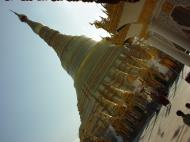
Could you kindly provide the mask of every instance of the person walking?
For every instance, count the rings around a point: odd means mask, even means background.
[[[183,118],[183,122],[187,125],[190,126],[190,114],[185,114],[180,110],[179,110],[176,112],[177,116],[181,116]]]
[[[185,104],[186,108],[190,109],[190,103],[187,103]]]

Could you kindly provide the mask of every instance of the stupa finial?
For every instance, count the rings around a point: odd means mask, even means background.
[[[16,16],[17,15],[21,22],[26,22],[28,20],[27,16],[23,14],[19,14],[16,12],[12,10],[9,11],[13,12]]]

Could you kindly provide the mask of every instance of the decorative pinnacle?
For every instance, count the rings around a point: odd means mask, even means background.
[[[16,16],[17,15],[21,22],[26,22],[28,19],[26,15],[16,13],[15,11],[11,10],[9,11],[13,12]]]

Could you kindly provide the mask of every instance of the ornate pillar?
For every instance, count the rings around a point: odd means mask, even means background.
[[[180,34],[170,28],[167,27],[160,22],[159,21],[159,20],[154,19],[151,24],[150,29],[151,31],[156,33],[160,35],[169,40],[185,49],[190,50],[190,41],[186,38]]]
[[[155,37],[151,36],[147,39],[148,44],[149,44],[154,47],[162,51],[175,59],[184,64],[190,67],[190,56],[181,51],[174,47],[172,47],[167,44],[161,40]]]

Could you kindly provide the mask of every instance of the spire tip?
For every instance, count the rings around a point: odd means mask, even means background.
[[[18,14],[18,13],[10,9],[9,10],[15,14],[16,15],[17,15],[21,22],[26,22],[28,20],[27,16],[22,14]]]
[[[14,11],[10,9],[9,9],[11,12],[18,16],[20,15]]]

